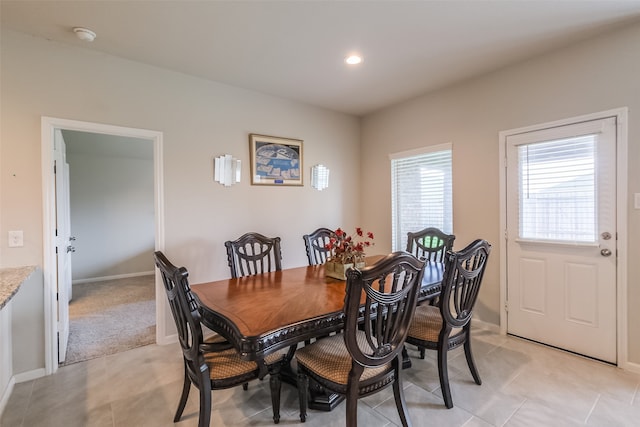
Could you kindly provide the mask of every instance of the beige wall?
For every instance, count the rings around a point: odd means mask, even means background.
[[[1,41],[1,72],[0,221],[0,267],[43,264],[41,167],[40,160],[41,116],[45,116],[152,130],[163,132],[165,225],[166,254],[177,263],[188,267],[194,282],[229,277],[223,243],[247,231],[282,237],[284,267],[307,264],[302,235],[318,227],[354,227],[358,221],[359,153],[360,126],[358,118],[254,92],[207,81],[91,51],[3,30]],[[249,184],[249,132],[303,139],[304,187],[258,187]],[[227,189],[213,181],[213,158],[223,154],[231,154],[243,161],[242,183]],[[14,346],[27,347],[17,340],[35,340],[33,348],[42,348],[42,300],[30,306],[14,305],[14,314],[29,320],[35,334],[14,338]],[[319,192],[309,186],[310,167],[320,162],[332,170],[329,189]],[[7,230],[24,230],[25,244],[24,248],[8,248]],[[37,369],[43,366],[21,366],[23,370]]]
[[[390,153],[449,142],[453,143],[454,228],[457,249],[478,237],[487,238],[495,247],[479,300],[479,318],[489,322],[499,324],[499,253],[500,249],[499,210],[499,152],[498,135],[500,131],[622,107],[629,107],[628,222],[628,289],[629,311],[628,328],[629,362],[640,363],[640,312],[634,308],[640,305],[640,238],[640,211],[633,209],[633,193],[640,192],[640,53],[640,25],[635,25],[436,92],[386,109],[365,118],[362,125],[362,181],[366,183],[361,192],[363,225],[379,233],[381,243],[391,242],[390,209],[380,209],[381,202],[390,199]]]

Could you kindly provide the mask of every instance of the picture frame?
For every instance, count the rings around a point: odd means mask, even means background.
[[[251,179],[251,185],[299,186],[303,186],[303,141],[298,139],[285,138],[258,134],[249,134],[250,147]]]

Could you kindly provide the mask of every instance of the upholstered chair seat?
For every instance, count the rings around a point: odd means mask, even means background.
[[[422,305],[417,307],[414,316],[414,321],[410,324],[408,335],[419,340],[436,343],[438,342],[439,334],[443,327],[443,320],[438,307],[429,305]],[[450,336],[453,337],[462,332],[462,328],[452,328]]]
[[[296,354],[298,365],[302,365],[316,378],[323,378],[334,383],[345,385],[342,393],[346,394],[348,381],[348,376],[352,367],[352,358],[345,345],[343,335],[339,334],[318,340],[313,346],[309,346],[299,349]],[[365,367],[360,379],[361,384],[366,383],[370,379],[382,375],[384,372],[393,370],[390,362],[382,366],[373,368]],[[356,336],[359,347],[366,348],[366,335],[361,331],[357,331]]]

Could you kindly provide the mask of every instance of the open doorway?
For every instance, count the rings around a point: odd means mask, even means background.
[[[59,363],[66,365],[150,344],[155,342],[155,293],[153,255],[155,246],[154,223],[154,190],[153,141],[148,139],[61,129],[60,145],[65,148],[64,157],[68,166],[69,227],[71,239],[69,248],[72,282],[69,294],[69,333],[66,351],[59,351]]]
[[[104,150],[129,150],[129,155],[133,152],[151,154],[152,172],[152,193],[149,197],[152,201],[143,213],[152,230],[151,243],[151,251],[163,248],[163,225],[161,153],[162,134],[154,131],[43,117],[42,122],[42,157],[44,213],[44,260],[43,265],[45,293],[45,374],[52,374],[58,369],[60,342],[64,342],[64,334],[69,331],[68,318],[68,301],[74,298],[71,284],[60,280],[59,267],[74,254],[72,249],[84,247],[83,256],[87,255],[90,261],[78,262],[74,272],[76,281],[103,279],[97,281],[116,280],[153,274],[154,269],[152,264],[141,271],[135,260],[138,256],[144,259],[144,254],[136,254],[139,248],[126,241],[127,233],[134,233],[123,223],[112,219],[113,234],[125,235],[117,240],[114,235],[113,242],[91,242],[99,230],[88,230],[94,226],[85,224],[82,242],[69,233],[68,242],[58,237],[59,213],[55,206],[60,204],[56,196],[56,176],[55,165],[60,156],[55,151],[57,136],[66,134],[67,138],[91,135],[95,138],[94,143],[76,142],[82,147],[69,150],[70,157],[84,157],[84,166],[90,163],[87,159],[89,155],[94,157],[93,164],[82,179],[82,186],[89,180],[98,182],[102,179],[106,185],[113,185],[120,177],[105,178],[103,174],[111,168],[118,169],[117,161]],[[164,313],[165,307],[162,291],[157,285],[153,275],[155,314],[155,342],[165,343]],[[123,190],[117,205],[104,210],[123,209],[122,205],[131,204],[133,198],[139,197],[128,186]],[[84,189],[98,200],[104,195],[104,187],[95,191]],[[100,252],[103,246],[111,246],[117,249],[119,244],[121,251],[113,250],[110,256]],[[100,206],[94,201],[94,211],[84,216],[88,218],[99,216]],[[135,168],[129,165],[130,173],[135,174]],[[131,248],[131,253],[121,256]]]

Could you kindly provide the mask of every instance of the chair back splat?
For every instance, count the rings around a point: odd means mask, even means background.
[[[417,302],[423,275],[425,262],[404,251],[399,251],[385,257],[373,265],[360,270],[351,268],[347,272],[346,294],[344,308],[345,321],[344,332],[321,339],[298,350],[296,356],[298,363],[298,388],[300,403],[300,418],[303,423],[306,419],[308,381],[310,377],[321,386],[335,393],[346,395],[346,427],[357,427],[357,402],[359,398],[367,396],[392,385],[397,409],[403,426],[411,426],[401,383],[402,361],[401,353]]]
[[[280,237],[270,238],[258,233],[250,232],[245,234],[233,241],[226,241],[225,245],[227,253],[228,263],[233,278],[241,277],[275,271],[279,271],[283,268],[281,264],[282,260],[280,241]]]
[[[347,348],[355,361],[362,366],[374,367],[386,364],[398,356],[404,343],[417,301],[422,275],[421,262],[405,255],[405,261],[398,262],[399,256],[394,260],[388,258],[376,264],[369,270],[361,271],[354,268],[348,271],[346,296],[344,310],[346,320],[344,337]],[[362,329],[367,340],[365,347],[358,343],[356,338]],[[358,313],[361,309],[361,300],[364,293],[365,298],[364,307],[364,319],[361,323]]]
[[[327,228],[319,228],[310,234],[306,234],[302,237],[305,243],[306,252],[308,259],[309,265],[313,265],[324,264],[330,256],[330,250],[326,248],[332,237],[335,237],[335,232]]]
[[[478,295],[491,249],[491,245],[487,242],[482,240],[476,240],[460,252],[448,253],[447,265],[449,272],[445,267],[445,276],[441,298],[449,304],[440,304],[440,312],[446,324],[453,328],[459,328],[465,326],[470,322]]]
[[[454,234],[447,234],[435,227],[429,227],[419,231],[407,233],[407,246],[406,251],[411,253],[418,258],[424,258],[428,261],[437,262],[444,262],[446,252],[452,249],[455,238]]]

